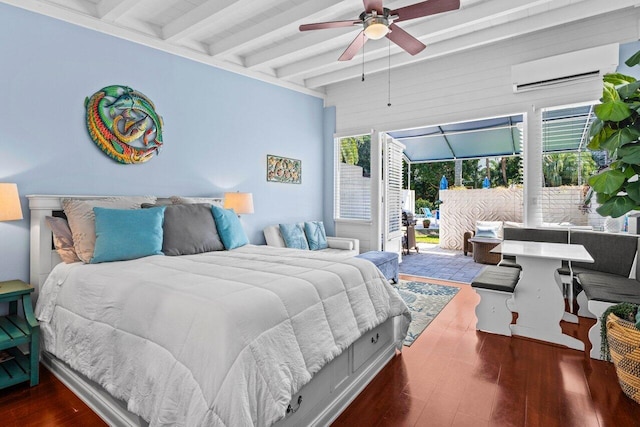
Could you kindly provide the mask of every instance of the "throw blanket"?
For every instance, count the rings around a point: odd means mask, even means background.
[[[136,260],[91,265],[61,264],[54,269],[43,286],[37,303],[36,314],[41,323],[45,349],[103,387],[114,396],[127,402],[128,409],[149,421],[151,425],[228,426],[270,425],[284,417],[291,396],[311,380],[312,376],[366,332],[393,316],[403,315],[403,338],[411,317],[403,301],[371,262],[357,258],[341,259],[308,251],[249,245],[235,250],[180,257],[154,256]]]

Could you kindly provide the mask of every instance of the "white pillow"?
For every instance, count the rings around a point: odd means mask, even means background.
[[[503,221],[476,221],[476,237],[482,237],[487,237],[486,233],[492,232],[496,235],[493,238],[503,239]],[[479,230],[481,235],[478,235]],[[489,229],[491,231],[485,231]],[[485,234],[484,236],[481,234]]]
[[[132,196],[130,197],[111,197],[100,199],[80,199],[66,198],[61,201],[66,216],[72,233],[74,246],[77,255],[84,263],[89,263],[93,255],[96,240],[94,207],[112,208],[119,209],[139,209],[143,203],[155,203],[156,197],[152,196]]]

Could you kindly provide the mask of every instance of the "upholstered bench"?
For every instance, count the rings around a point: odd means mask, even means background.
[[[365,259],[375,264],[388,280],[392,280],[397,284],[399,281],[399,267],[398,254],[393,252],[377,251],[370,251],[357,255],[356,257]]]
[[[480,297],[480,300],[475,310],[478,321],[475,329],[487,332],[509,336],[511,336],[511,331],[510,326],[512,319],[512,313],[507,305],[507,301],[511,300],[520,275],[520,269],[511,267],[487,266],[481,273],[474,278],[471,285]]]

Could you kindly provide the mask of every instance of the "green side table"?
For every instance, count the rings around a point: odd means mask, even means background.
[[[9,302],[9,314],[5,316],[0,316],[0,361],[0,375],[0,389],[8,387],[22,382],[29,381],[31,386],[37,385],[39,381],[39,326],[34,314],[31,299],[31,292],[35,291],[32,286],[18,280],[0,282],[0,303]],[[29,355],[24,355],[17,346],[24,344],[29,344]],[[18,315],[18,302],[22,302],[24,317]]]

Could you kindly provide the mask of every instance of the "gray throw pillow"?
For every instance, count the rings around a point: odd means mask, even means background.
[[[188,255],[225,249],[219,236],[209,204],[184,204],[167,206],[165,211],[163,229],[164,236],[162,252],[167,256]]]

